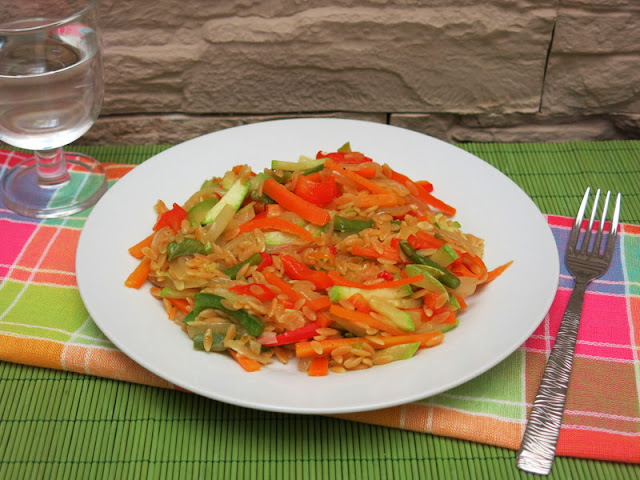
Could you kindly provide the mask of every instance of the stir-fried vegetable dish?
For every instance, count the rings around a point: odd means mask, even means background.
[[[156,202],[157,220],[150,235],[128,250],[140,262],[125,282],[127,287],[140,288],[149,280],[152,295],[162,302],[169,318],[181,326],[198,350],[228,354],[247,371],[255,371],[275,361],[285,363],[297,359],[299,369],[314,377],[362,369],[412,357],[420,349],[440,345],[446,332],[456,327],[469,295],[501,274],[511,262],[489,271],[483,260],[484,240],[463,231],[453,218],[457,210],[433,195],[434,186],[426,180],[414,180],[351,149],[348,143],[335,152],[318,152],[315,158],[302,156],[296,161],[275,160],[263,172],[255,172],[247,165],[238,165],[220,177],[206,179],[199,190],[182,204]]]

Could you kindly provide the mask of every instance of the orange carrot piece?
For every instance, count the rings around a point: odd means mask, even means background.
[[[151,269],[151,258],[145,257],[131,273],[125,281],[124,285],[130,288],[138,289],[144,284],[148,277],[150,273]]]
[[[429,205],[434,208],[449,216],[455,215],[456,209],[439,199],[435,197],[428,192],[422,187],[419,187],[420,193],[418,197],[423,200]]]
[[[272,272],[265,271],[263,273],[265,278],[269,284],[274,286],[278,288],[283,293],[293,301],[294,303],[301,299],[306,299],[301,293],[297,291],[287,282],[282,279]]]
[[[336,304],[332,304],[329,310],[329,312],[339,317],[352,322],[361,323],[381,331],[394,335],[403,335],[405,332],[392,324],[380,320],[370,315],[370,314],[349,309]]]
[[[317,312],[317,318],[316,320],[322,329],[330,326],[332,322],[328,317],[321,312]]]
[[[322,347],[322,353],[316,352],[309,341],[295,343],[296,358],[304,358],[330,355],[332,351],[341,346],[347,345],[352,346],[362,343],[367,343],[375,349],[380,349],[403,344],[419,342],[421,348],[433,347],[441,343],[444,338],[444,334],[440,332],[433,332],[429,333],[395,335],[391,336],[384,336],[380,335],[369,337],[355,337],[335,339],[330,339],[314,341],[314,346],[318,346]]]
[[[325,168],[338,172],[356,183],[361,187],[375,194],[387,194],[387,189],[381,185],[361,176],[354,172],[345,168],[332,160],[325,160]]]
[[[278,230],[286,233],[290,233],[298,236],[308,242],[313,242],[313,235],[302,227],[293,223],[279,218],[271,217],[263,217],[259,218],[255,218],[239,226],[239,233],[245,233],[255,229],[270,230]]]
[[[319,311],[328,310],[331,305],[331,299],[327,296],[323,296],[312,300],[307,301],[306,305],[313,310],[317,312]]]
[[[362,168],[354,171],[354,173],[366,178],[374,178],[377,173],[377,169],[374,167],[365,167],[367,168]]]
[[[420,348],[432,347],[441,343],[444,338],[444,334],[440,332],[430,332],[432,333],[413,334],[409,334],[393,336],[377,336],[377,338],[382,341],[383,345],[377,346],[372,343],[373,348],[384,348],[397,345],[409,343],[420,342]]]
[[[193,308],[191,304],[185,299],[181,298],[169,298],[170,303],[176,308],[182,312],[187,314],[191,312]]]
[[[369,313],[374,310],[369,306],[369,304],[361,293],[355,293],[347,299],[355,308],[358,312]]]
[[[329,360],[329,355],[314,357],[309,367],[308,372],[308,376],[325,376],[328,374]]]
[[[305,200],[271,178],[267,178],[264,182],[263,187],[263,192],[275,201],[285,209],[297,214],[304,219],[311,223],[321,226],[326,225],[331,219],[329,211]]]
[[[260,370],[262,366],[260,363],[233,350],[229,349],[228,351],[231,355],[244,370],[248,372],[254,372]]]
[[[382,258],[398,262],[402,262],[402,258],[397,250],[391,247],[383,246],[382,249],[382,253],[378,252],[372,247],[353,246],[350,252],[354,255],[370,258]]]
[[[394,206],[402,204],[401,199],[396,195],[392,193],[386,193],[384,194],[351,195],[343,195],[335,200],[338,205],[351,202],[360,208],[368,208],[373,206],[377,206],[381,207],[386,206]]]
[[[370,289],[393,288],[422,281],[424,278],[423,274],[410,277],[402,278],[390,281],[385,281],[372,284],[365,284],[352,281],[345,278],[335,271],[331,271],[327,273],[334,281],[336,285],[365,289],[372,290]]]
[[[472,255],[466,252],[461,258],[463,264],[474,274],[472,275],[478,278],[481,279],[487,274],[487,268],[483,260],[478,256]]]
[[[488,275],[486,280],[485,283],[491,282],[492,281],[499,276],[509,267],[510,267],[513,262],[513,259],[505,264],[494,269],[488,272]]]
[[[151,246],[155,233],[153,233],[147,237],[136,244],[129,248],[129,253],[134,257],[138,259],[142,259],[144,255],[142,251],[143,248]]]
[[[462,296],[456,295],[455,296],[457,300],[460,305],[460,309],[464,309],[468,307],[467,306],[466,302]]]

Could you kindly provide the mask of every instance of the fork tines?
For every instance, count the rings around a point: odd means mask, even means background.
[[[577,253],[600,256],[600,252],[611,195],[611,191],[607,192],[604,203],[593,248],[589,249],[591,242],[591,237],[597,213],[601,193],[601,189],[597,189],[591,213],[586,231],[580,247],[578,247],[578,239],[584,219],[585,210],[586,210],[591,190],[589,186],[585,192],[573,227],[570,236],[568,245],[574,245]],[[617,193],[615,205],[604,253],[604,257],[611,257],[615,243],[619,221],[621,202],[621,193]]]

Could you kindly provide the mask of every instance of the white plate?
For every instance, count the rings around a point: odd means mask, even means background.
[[[559,265],[555,242],[544,218],[529,197],[510,179],[480,159],[456,147],[424,135],[388,125],[341,119],[298,119],[266,122],[233,128],[199,137],[164,151],[135,168],[108,191],[92,211],[81,234],[77,255],[77,274],[80,292],[93,320],[117,347],[144,367],[172,383],[203,396],[236,405],[271,411],[313,414],[332,414],[378,409],[421,399],[450,389],[485,372],[516,350],[538,326],[551,304],[557,287]],[[150,233],[155,217],[153,206],[159,198],[168,204],[184,202],[209,177],[222,174],[235,165],[246,163],[261,171],[273,159],[295,161],[301,153],[312,157],[318,150],[333,151],[349,140],[353,148],[415,179],[433,181],[435,194],[458,209],[457,219],[464,230],[486,239],[486,262],[490,269],[513,259],[515,263],[500,278],[469,299],[469,307],[460,317],[460,327],[448,333],[442,346],[420,351],[414,358],[367,370],[316,378],[296,371],[295,362],[287,366],[276,363],[254,373],[244,373],[229,356],[194,351],[190,338],[168,319],[160,303],[150,296],[147,288],[132,291],[122,284],[136,263],[126,250]]]

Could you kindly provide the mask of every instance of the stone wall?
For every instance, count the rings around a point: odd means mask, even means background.
[[[85,143],[176,143],[201,134],[244,123],[293,116],[338,116],[384,122],[416,130],[450,141],[558,141],[584,139],[640,138],[640,1],[636,0],[282,0],[196,0],[143,2],[130,0],[102,0],[100,7],[103,25],[107,86],[101,118],[81,141]]]

